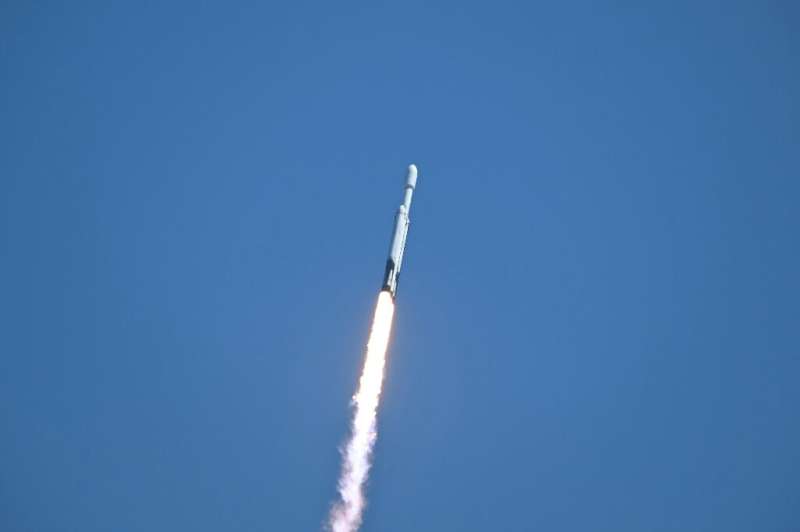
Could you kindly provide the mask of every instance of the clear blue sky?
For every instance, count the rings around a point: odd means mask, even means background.
[[[4,3],[0,11],[0,529],[12,532],[318,531],[332,500],[353,392],[407,163],[416,162],[420,172],[398,305],[364,531],[398,531],[796,531],[800,526],[800,281],[800,213],[800,12],[793,2],[531,3],[332,2],[174,3]]]

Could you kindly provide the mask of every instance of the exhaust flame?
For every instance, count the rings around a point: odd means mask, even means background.
[[[355,532],[360,526],[365,503],[363,488],[368,474],[372,449],[377,436],[376,427],[376,414],[381,391],[386,352],[391,331],[394,308],[394,304],[389,293],[382,290],[379,295],[367,347],[365,363],[359,382],[358,390],[353,399],[355,409],[350,438],[343,452],[343,462],[338,488],[341,499],[335,503],[330,513],[329,525],[331,532]]]

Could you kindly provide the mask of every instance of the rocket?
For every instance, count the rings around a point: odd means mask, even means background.
[[[388,291],[394,300],[396,294],[409,225],[409,212],[413,193],[416,185],[417,175],[417,167],[411,163],[408,168],[404,191],[404,201],[399,207],[396,215],[382,287],[381,291]]]

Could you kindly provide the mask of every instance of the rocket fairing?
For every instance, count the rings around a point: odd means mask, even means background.
[[[382,287],[382,291],[388,291],[394,300],[396,294],[409,225],[409,214],[413,192],[416,186],[417,174],[417,169],[415,165],[409,165],[404,189],[404,198],[403,202],[398,209],[395,219],[394,227]]]

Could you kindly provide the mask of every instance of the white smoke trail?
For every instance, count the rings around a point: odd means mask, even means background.
[[[338,491],[341,498],[332,507],[329,518],[329,527],[332,532],[356,532],[360,526],[365,503],[363,488],[368,474],[372,449],[377,436],[376,427],[376,414],[381,391],[386,352],[391,331],[394,305],[389,292],[380,292],[368,341],[365,361],[357,392],[353,399],[355,409],[350,438],[343,452],[343,461],[341,474],[338,484]]]

